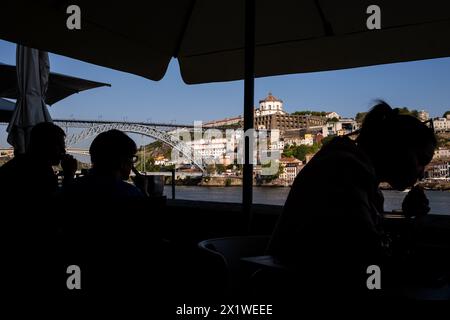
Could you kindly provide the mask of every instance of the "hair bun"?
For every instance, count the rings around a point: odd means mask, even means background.
[[[380,100],[377,103],[364,118],[363,127],[364,128],[378,127],[383,125],[386,120],[394,118],[398,115],[398,109],[394,109],[385,102]]]
[[[431,130],[418,119],[412,116],[405,116],[400,113],[401,109],[397,108],[393,109],[385,101],[378,101],[378,103],[369,111],[365,117],[357,139],[357,143],[365,144],[369,148],[374,148],[379,152],[383,152],[388,144],[393,148],[412,148],[419,145],[422,147],[430,145],[435,146],[436,142],[433,130]]]

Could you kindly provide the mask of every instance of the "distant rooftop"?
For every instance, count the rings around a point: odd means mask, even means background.
[[[294,157],[281,157],[280,162],[287,163],[300,163],[303,162]]]

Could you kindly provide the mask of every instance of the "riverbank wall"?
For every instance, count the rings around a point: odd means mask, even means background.
[[[419,187],[420,186],[426,190],[441,191],[450,191],[450,181],[423,181],[418,183]],[[380,185],[380,189],[385,190],[393,190],[392,188],[389,184],[385,183],[381,183]]]
[[[241,186],[242,184],[242,179],[238,177],[204,177],[198,185],[201,186],[215,187],[234,186]]]
[[[219,187],[236,186],[242,186],[242,180],[240,177],[228,176],[220,177],[222,176],[208,176],[204,177],[196,177],[184,179],[176,179],[176,185],[193,186]],[[427,181],[428,182],[421,182],[418,184],[426,190],[445,191],[450,191],[450,181],[435,181],[431,182]],[[270,182],[262,183],[258,183],[254,182],[254,186],[263,187],[287,187],[287,185],[278,183],[276,180]],[[380,189],[385,190],[392,190],[388,183],[380,183]],[[166,179],[166,184],[170,184],[170,178]]]

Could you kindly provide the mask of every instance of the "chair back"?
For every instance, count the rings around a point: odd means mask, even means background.
[[[202,241],[198,244],[199,248],[203,250],[216,259],[220,259],[222,262],[224,267],[227,271],[227,277],[226,281],[227,285],[226,291],[231,294],[242,288],[246,280],[250,279],[251,275],[256,271],[255,267],[241,260],[242,258],[246,257],[262,255],[265,253],[270,237],[271,236],[232,236],[234,237],[229,237],[209,239]]]

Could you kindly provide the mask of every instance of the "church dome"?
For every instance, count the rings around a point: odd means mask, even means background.
[[[259,103],[268,102],[283,102],[283,101],[279,99],[274,96],[273,96],[271,92],[269,92],[267,97],[264,99],[259,101]]]

